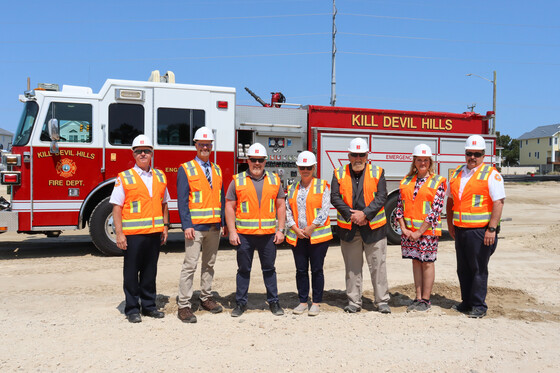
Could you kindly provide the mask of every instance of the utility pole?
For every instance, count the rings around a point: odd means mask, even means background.
[[[493,78],[492,82],[493,86],[493,109],[494,113],[493,124],[493,133],[495,136],[496,132],[496,83],[496,72],[494,69],[493,74]]]
[[[335,0],[333,0],[333,12],[332,35],[332,63],[331,86],[331,96],[330,105],[335,107],[336,103],[336,66],[335,62],[336,54],[336,46],[335,39],[337,30],[336,29],[336,23],[335,25],[337,11],[335,3]]]

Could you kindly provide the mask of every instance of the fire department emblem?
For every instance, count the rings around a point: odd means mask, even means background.
[[[66,178],[70,177],[74,175],[77,169],[77,167],[74,162],[71,159],[65,158],[63,159],[62,159],[57,163],[56,170],[59,175],[65,178]]]

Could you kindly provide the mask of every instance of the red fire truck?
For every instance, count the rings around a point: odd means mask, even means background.
[[[117,173],[133,166],[130,146],[134,137],[142,133],[152,138],[155,145],[154,166],[166,173],[171,197],[169,205],[171,228],[180,228],[180,221],[177,209],[176,174],[180,164],[193,158],[196,153],[192,139],[195,131],[202,126],[212,128],[216,138],[212,160],[221,166],[226,180],[247,168],[246,150],[253,142],[260,142],[268,148],[267,170],[278,173],[285,188],[297,179],[296,159],[299,152],[308,149],[318,154],[317,176],[330,181],[335,168],[347,163],[347,145],[353,137],[363,137],[370,146],[369,160],[384,168],[389,192],[386,210],[391,216],[396,205],[399,182],[408,171],[413,147],[419,143],[428,144],[434,152],[438,173],[447,176],[452,169],[464,162],[464,141],[471,134],[482,134],[487,141],[486,162],[494,164],[495,138],[489,134],[488,121],[493,112],[483,116],[473,113],[418,112],[322,106],[304,106],[283,103],[283,95],[275,93],[271,104],[260,106],[236,106],[236,89],[224,87],[176,84],[172,72],[162,77],[154,73],[149,81],[108,80],[97,94],[90,88],[64,85],[61,89],[51,84],[44,84],[19,96],[25,107],[16,131],[10,153],[3,155],[2,161],[8,170],[1,173],[1,183],[11,187],[10,207],[0,212],[0,232],[11,231],[58,236],[62,231],[89,228],[93,243],[102,252],[108,255],[119,254],[112,226],[112,207],[108,202]],[[400,243],[399,227],[390,218],[389,243]]]

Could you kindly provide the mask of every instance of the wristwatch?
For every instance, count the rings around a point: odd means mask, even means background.
[[[488,231],[492,233],[496,232],[496,228],[494,227],[488,227],[487,230]]]

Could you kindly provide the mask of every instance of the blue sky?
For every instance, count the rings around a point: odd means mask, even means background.
[[[177,82],[236,87],[238,104],[257,104],[243,89],[246,85],[268,102],[271,91],[282,91],[290,103],[329,105],[330,98],[332,0],[266,0],[104,1],[4,1],[0,18],[0,111],[0,127],[15,132],[22,107],[17,98],[25,89],[30,76],[32,89],[40,82],[88,86],[96,93],[107,78],[147,80],[152,70],[174,70]],[[491,80],[493,70],[497,71],[497,130],[516,138],[537,126],[560,123],[560,26],[557,19],[560,9],[558,1],[549,0],[519,1],[494,1],[338,0],[336,77],[337,106],[424,111],[465,112],[468,105],[476,103],[475,111],[481,113],[492,110],[492,83],[467,74],[476,74]]]

